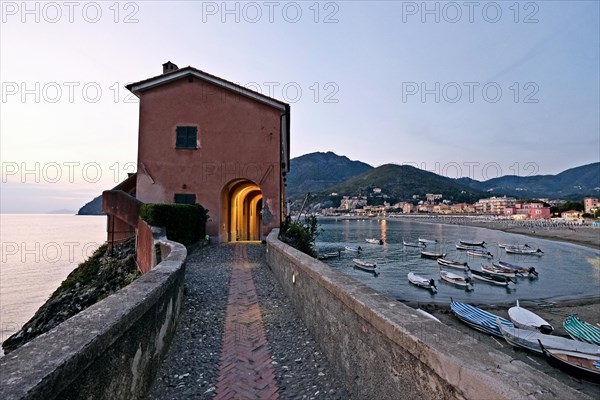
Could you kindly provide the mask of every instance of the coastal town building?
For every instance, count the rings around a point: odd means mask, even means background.
[[[543,205],[543,203],[516,203],[513,207],[504,207],[504,216],[509,217],[513,219],[549,219],[551,216],[550,208]]]
[[[571,221],[579,220],[581,217],[582,212],[581,211],[573,210],[569,210],[561,213],[561,218]]]
[[[504,210],[506,207],[510,207],[514,206],[516,202],[515,198],[503,196],[504,197],[497,197],[493,196],[493,197],[485,199],[481,199],[475,204],[476,212],[484,214],[493,214],[500,215],[504,214]]]
[[[126,85],[129,91],[139,98],[138,168],[134,188],[127,194],[144,203],[178,203],[199,204],[208,210],[207,234],[216,242],[265,239],[271,230],[280,226],[284,217],[285,176],[289,169],[290,151],[290,105],[190,66],[181,69],[170,61],[163,65],[163,74]],[[124,218],[109,213],[109,234],[126,228]],[[107,209],[119,209],[118,205],[107,205]]]
[[[600,201],[598,198],[594,198],[588,197],[589,198],[584,198],[584,209],[585,213],[591,213],[595,211],[596,210],[600,209]]]

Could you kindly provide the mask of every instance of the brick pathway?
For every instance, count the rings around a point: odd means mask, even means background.
[[[228,300],[219,366],[219,375],[217,381],[215,399],[221,400],[232,399],[279,399],[278,388],[268,348],[255,287],[252,276],[248,259],[246,244],[235,244],[233,267],[230,283]]]

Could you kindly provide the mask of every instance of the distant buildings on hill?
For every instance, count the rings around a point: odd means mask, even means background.
[[[364,196],[343,196],[339,208],[332,207],[321,211],[324,215],[336,215],[342,213],[349,213],[357,215],[373,216],[384,214],[401,214],[422,213],[445,214],[457,214],[494,215],[508,219],[525,220],[550,219],[552,215],[549,204],[558,205],[565,202],[540,199],[534,201],[520,201],[515,198],[506,196],[481,199],[474,204],[462,203],[453,204],[450,200],[445,200],[441,194],[426,194],[424,201],[422,196],[414,195],[412,201],[402,202],[391,204],[385,201],[379,205],[368,204],[370,197]],[[592,213],[600,211],[600,201],[596,198],[585,198],[584,203],[584,211],[571,210],[562,213],[560,217],[570,220],[581,219],[584,213]],[[388,198],[379,187],[372,191],[381,198]]]

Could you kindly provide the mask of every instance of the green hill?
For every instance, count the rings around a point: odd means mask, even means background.
[[[302,197],[309,192],[317,192],[329,187],[345,181],[353,177],[373,169],[373,167],[365,163],[358,161],[353,161],[344,156],[339,156],[332,152],[323,153],[321,152],[315,152],[291,159],[290,164],[290,171],[286,177],[287,181],[286,196],[289,198]]]
[[[580,199],[587,196],[598,196],[600,192],[600,163],[593,163],[566,170],[556,175],[539,175],[527,177],[514,176],[503,176],[482,182],[466,178],[457,179],[458,182],[477,190],[485,191],[492,195],[506,195],[521,198],[530,198],[543,197],[569,199]]]
[[[324,201],[334,192],[341,196],[346,195],[353,196],[373,194],[373,188],[380,188],[382,193],[388,196],[385,200],[390,203],[401,201],[413,200],[413,195],[418,195],[423,199],[426,194],[442,194],[443,198],[456,202],[473,202],[486,195],[480,191],[463,186],[455,180],[406,165],[387,164],[371,170],[320,192],[315,197],[313,202]]]

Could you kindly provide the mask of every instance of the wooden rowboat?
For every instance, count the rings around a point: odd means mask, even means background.
[[[573,376],[595,383],[600,383],[600,356],[577,351],[559,349],[547,347],[540,342],[538,342],[548,363],[554,367],[562,370]]]
[[[331,252],[320,254],[319,253],[318,259],[321,260],[326,260],[331,258],[340,257],[341,257],[341,251],[339,250],[336,252]]]
[[[345,246],[345,250],[351,252],[359,252],[359,254],[362,250],[362,249],[359,245],[358,247],[350,246]]]
[[[499,325],[504,325],[513,329],[514,325],[510,321],[471,305],[454,301],[453,299],[451,302],[451,309],[453,313],[459,320],[472,328],[488,334],[500,337],[503,337],[499,327]]]
[[[540,274],[536,271],[534,267],[523,267],[503,261],[500,260],[496,263],[492,263],[495,267],[500,268],[502,268],[516,273],[525,274],[529,274],[530,278],[532,276],[536,277]]]
[[[506,247],[505,249],[506,253],[516,254],[523,255],[532,255],[541,257],[545,253],[540,249],[535,250],[533,249],[528,249],[512,247]]]
[[[472,270],[468,270],[472,277],[478,280],[497,286],[502,286],[507,287],[511,281],[512,282],[511,278],[494,275],[486,273],[481,271]]]
[[[481,264],[481,270],[489,274],[499,276],[511,278],[515,278],[517,274],[513,271],[505,269],[487,265],[483,264]]]
[[[357,259],[353,259],[353,263],[354,263],[356,267],[364,271],[376,273],[376,265],[375,263],[371,263]]]
[[[470,290],[472,287],[471,283],[471,279],[467,277],[458,275],[444,270],[440,270],[440,275],[441,279],[447,282],[466,289],[466,290]]]
[[[425,258],[436,259],[443,258],[447,255],[444,253],[431,252],[425,251],[421,251],[421,257]]]
[[[544,334],[551,334],[554,329],[552,325],[536,314],[520,306],[517,299],[515,307],[512,307],[507,311],[510,319],[516,327],[521,329],[536,330]]]
[[[464,269],[469,265],[465,262],[462,262],[447,260],[443,258],[437,258],[437,263],[443,266],[460,269]]]
[[[409,272],[408,275],[408,279],[410,283],[419,287],[431,290],[433,293],[437,292],[437,288],[433,279],[428,279],[413,273],[414,272]]]
[[[403,245],[409,247],[414,247],[421,248],[426,247],[426,245],[425,243],[415,242],[411,242],[403,241]]]
[[[539,343],[540,341],[545,347],[558,348],[565,350],[577,351],[596,355],[600,356],[600,346],[590,344],[562,337],[543,334],[538,331],[521,329],[515,327],[511,328],[504,325],[499,325],[500,330],[507,342],[513,346],[527,349],[534,352],[543,354]]]
[[[481,257],[491,259],[493,258],[493,256],[490,252],[486,252],[481,250],[468,250],[467,253],[469,255],[477,257]]]
[[[484,247],[486,243],[485,241],[474,242],[462,240],[459,240],[460,244],[464,245],[465,246],[471,246]]]
[[[571,315],[564,321],[563,326],[567,332],[573,339],[593,344],[600,345],[600,329],[591,324],[581,320],[575,315]]]

